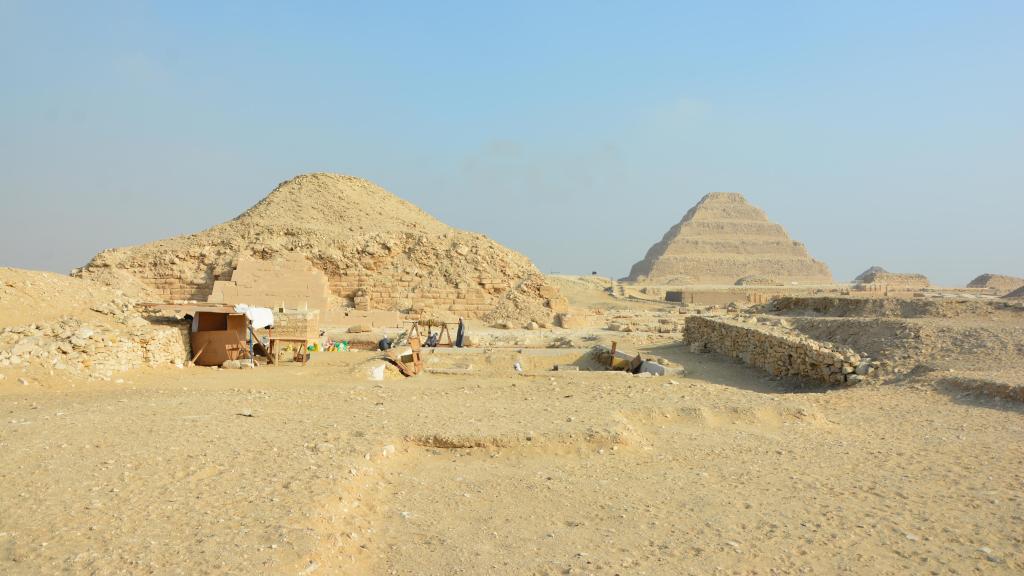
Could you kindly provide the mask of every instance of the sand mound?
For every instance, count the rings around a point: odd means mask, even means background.
[[[966,286],[972,288],[987,288],[992,289],[1000,293],[1008,293],[1024,286],[1024,278],[1015,277],[988,273],[985,273],[977,277]]]
[[[321,173],[302,175],[281,184],[264,199],[233,220],[192,235],[176,237],[139,246],[104,251],[73,275],[100,280],[118,277],[113,272],[128,273],[160,299],[205,301],[212,295],[215,280],[228,280],[240,258],[250,257],[262,260],[276,260],[288,253],[299,253],[330,279],[331,309],[360,306],[470,318],[505,316],[514,321],[546,320],[564,304],[562,299],[526,257],[481,235],[452,228],[367,180],[342,175]]]
[[[717,284],[730,285],[747,276],[765,276],[787,283],[832,284],[832,276],[826,265],[811,258],[803,244],[790,239],[783,227],[770,221],[761,209],[751,205],[739,193],[712,193],[705,196],[648,251],[644,259],[633,266],[627,280],[639,282],[689,284]]]
[[[114,373],[144,365],[183,363],[187,352],[187,334],[179,327],[153,325],[134,310],[134,301],[121,292],[90,281],[44,272],[0,268],[0,369],[18,369],[29,375],[51,370],[106,379]]]

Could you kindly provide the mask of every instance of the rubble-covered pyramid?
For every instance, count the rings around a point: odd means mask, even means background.
[[[74,275],[131,288],[141,296],[161,300],[206,300],[214,293],[215,281],[229,282],[240,260],[280,261],[298,253],[327,277],[330,290],[327,305],[332,308],[354,307],[357,301],[366,308],[476,318],[497,321],[546,321],[566,306],[565,301],[526,257],[479,234],[454,229],[369,181],[339,174],[317,173],[298,176],[279,185],[273,192],[237,218],[201,232],[136,246],[103,251]]]
[[[1024,286],[1022,286],[1009,293],[1004,295],[1003,297],[1009,299],[1024,299]]]
[[[1024,278],[996,274],[986,273],[977,277],[966,285],[970,288],[985,288],[1002,293],[1008,293],[1024,286]]]
[[[709,193],[685,214],[682,220],[668,231],[661,240],[650,248],[643,260],[634,264],[626,280],[659,284],[685,284],[732,285],[742,278],[752,276],[764,277],[774,282],[810,284],[828,284],[833,282],[830,271],[824,263],[812,259],[802,243],[791,240],[782,226],[770,221],[762,210],[748,203],[740,193]]]
[[[925,275],[916,273],[901,273],[891,272],[880,266],[872,266],[860,274],[853,281],[853,285],[873,285],[912,288],[925,288],[929,286],[929,281]]]

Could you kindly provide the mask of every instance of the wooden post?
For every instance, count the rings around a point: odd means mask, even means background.
[[[198,352],[192,358],[190,363],[194,365],[196,360],[198,359],[205,349],[207,345],[202,346]]]

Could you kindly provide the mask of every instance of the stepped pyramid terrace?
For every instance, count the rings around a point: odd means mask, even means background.
[[[811,257],[802,243],[792,240],[782,226],[769,220],[762,210],[752,205],[739,193],[715,192],[706,195],[686,213],[682,220],[668,231],[661,240],[649,249],[644,259],[634,264],[626,280],[654,284],[678,284],[733,285],[743,278],[760,277],[767,282],[809,284],[831,284],[833,280],[828,267]]]

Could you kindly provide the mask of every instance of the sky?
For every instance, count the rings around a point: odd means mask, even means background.
[[[1024,1],[730,2],[519,1],[515,2],[146,2],[0,1],[0,265],[67,272],[102,250],[197,231],[237,216],[283,181],[305,172],[341,172],[372,180],[453,226],[479,232],[529,256],[544,273],[597,273],[620,277],[705,193],[740,191],[846,282],[871,265],[928,275],[935,284],[962,285],[983,272],[1024,275]]]

